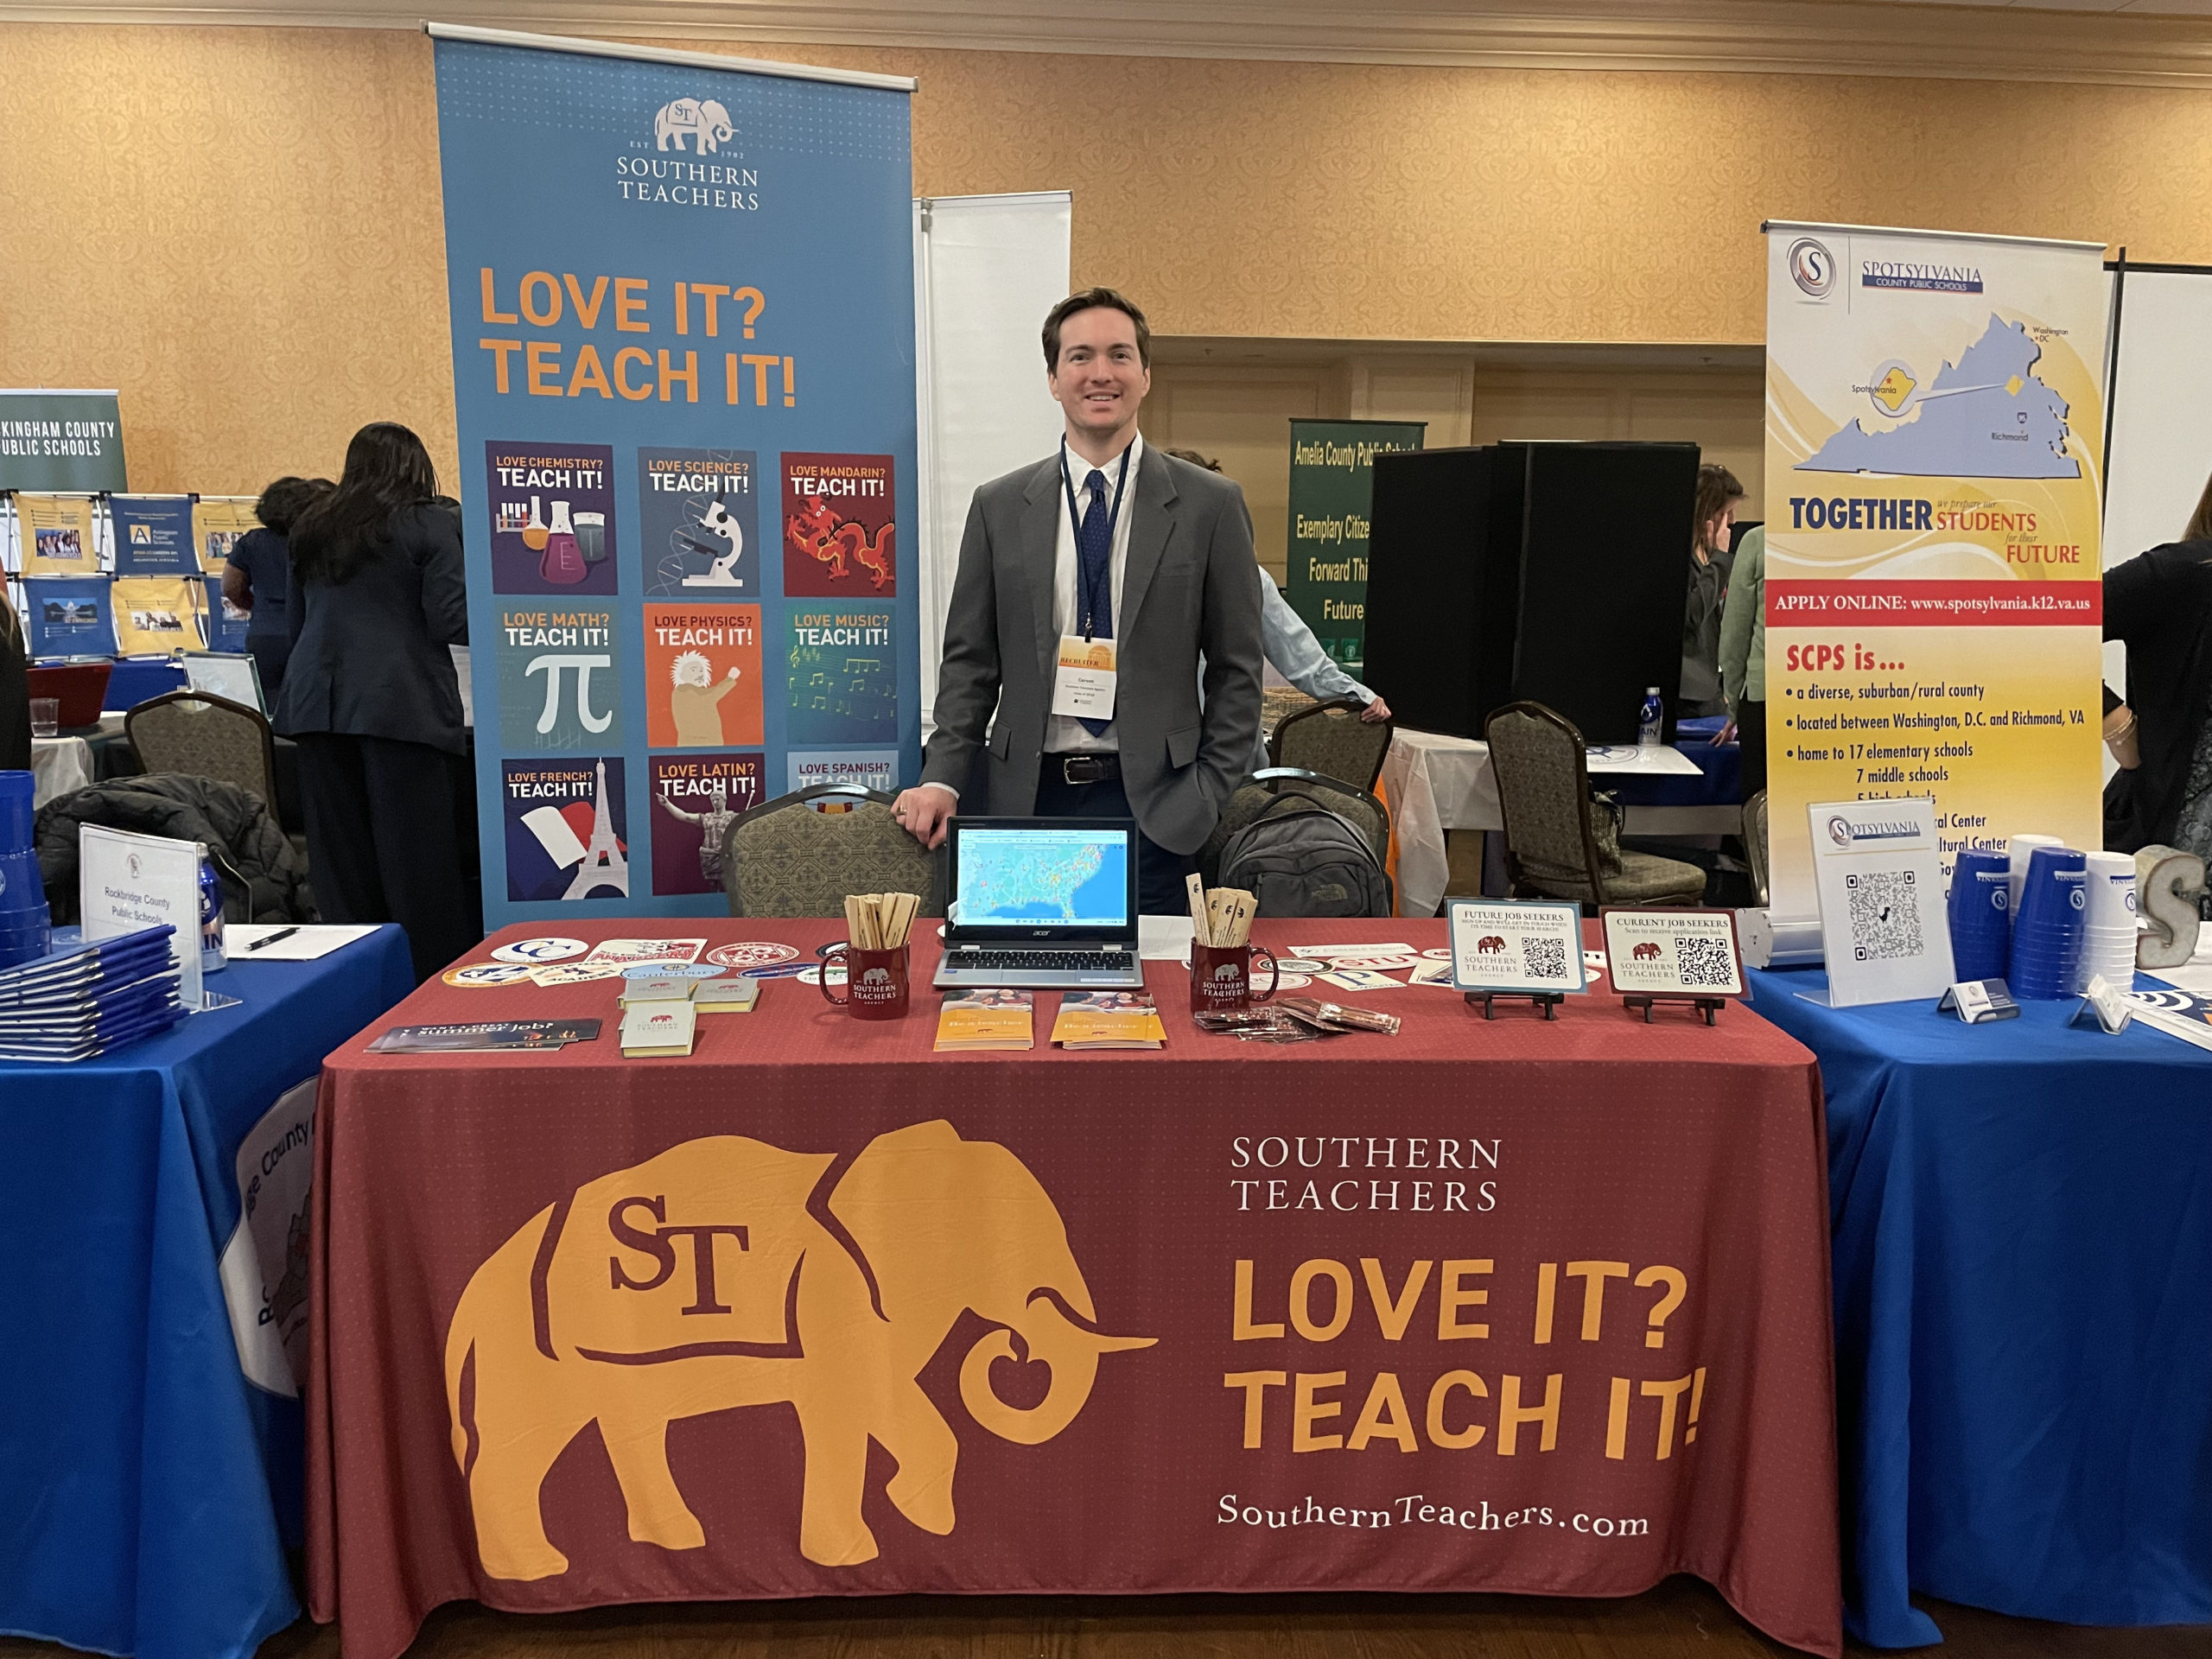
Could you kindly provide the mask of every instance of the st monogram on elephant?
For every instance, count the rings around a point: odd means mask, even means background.
[[[556,1459],[588,1425],[597,1422],[626,1507],[630,1537],[677,1550],[707,1541],[666,1460],[666,1426],[676,1419],[787,1400],[797,1410],[805,1449],[799,1548],[810,1561],[857,1566],[879,1553],[861,1511],[870,1440],[886,1447],[899,1465],[886,1495],[915,1526],[941,1536],[953,1530],[957,1435],[916,1379],[968,1310],[996,1326],[971,1346],[960,1370],[961,1398],[976,1423],[1013,1442],[1035,1446],[1062,1432],[1087,1403],[1102,1353],[1150,1346],[1155,1338],[1104,1336],[1056,1206],[1027,1168],[1002,1145],[966,1140],[937,1120],[877,1136],[823,1193],[836,1154],[793,1153],[734,1135],[696,1140],[592,1182],[538,1213],[477,1269],[463,1293],[447,1334],[445,1367],[454,1452],[467,1479],[481,1565],[493,1578],[536,1580],[569,1569],[543,1526],[539,1491]],[[1017,1335],[1029,1357],[1050,1365],[1051,1387],[1035,1408],[1009,1408],[991,1389],[991,1364],[1019,1356]],[[473,1413],[462,1411],[464,1376],[473,1369]]]
[[[734,136],[734,126],[727,109],[719,101],[678,99],[662,107],[656,114],[654,124],[657,149],[685,149],[685,138],[690,137],[694,153],[711,154]]]

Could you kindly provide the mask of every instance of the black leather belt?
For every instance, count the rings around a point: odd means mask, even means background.
[[[1058,768],[1065,782],[1071,785],[1118,780],[1122,773],[1118,755],[1114,753],[1084,753],[1057,755],[1047,753],[1043,758],[1046,764]]]

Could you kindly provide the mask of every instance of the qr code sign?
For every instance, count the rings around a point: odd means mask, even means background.
[[[1729,988],[1735,984],[1735,976],[1727,940],[1719,938],[1676,935],[1673,940],[1681,983],[1688,988]]]
[[[1926,949],[1917,909],[1917,885],[1912,869],[1847,874],[1844,883],[1848,898],[1848,930],[1854,961],[1866,962],[1916,957]]]
[[[1566,941],[1560,939],[1523,936],[1521,941],[1524,976],[1531,980],[1563,981],[1568,978]]]

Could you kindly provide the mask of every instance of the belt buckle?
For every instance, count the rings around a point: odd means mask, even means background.
[[[1063,781],[1071,785],[1083,785],[1098,781],[1103,775],[1101,763],[1096,756],[1079,754],[1062,757]]]

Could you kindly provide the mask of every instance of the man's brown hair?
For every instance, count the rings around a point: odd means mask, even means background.
[[[2182,539],[2188,541],[2212,540],[2212,480],[2209,480],[2205,490],[2185,527]]]
[[[1063,325],[1067,317],[1086,309],[1103,308],[1119,310],[1132,320],[1141,365],[1148,370],[1151,333],[1144,313],[1131,301],[1113,288],[1094,287],[1076,292],[1054,306],[1047,315],[1042,329],[1043,349],[1049,372],[1056,372]]]

